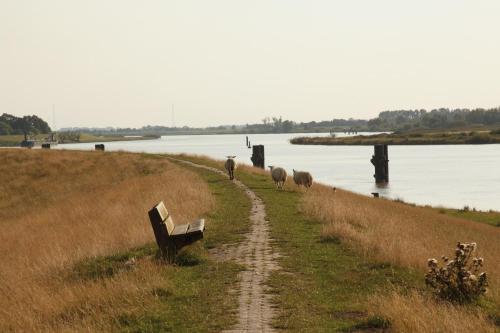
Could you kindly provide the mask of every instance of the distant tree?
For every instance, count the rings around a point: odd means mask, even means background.
[[[3,121],[0,121],[0,135],[8,135],[12,134],[12,127],[7,123]]]
[[[30,116],[18,117],[5,113],[0,116],[0,123],[6,124],[10,127],[9,134],[38,134],[42,133],[44,134],[52,132],[49,125],[42,119],[34,115]],[[3,126],[3,131],[7,131],[8,127]]]
[[[284,120],[286,121],[283,121],[282,128],[283,132],[288,133],[292,131],[294,127],[294,122],[288,120]]]
[[[281,132],[282,130],[282,125],[283,121],[281,115],[279,118],[275,117],[272,118],[273,131],[276,132]]]

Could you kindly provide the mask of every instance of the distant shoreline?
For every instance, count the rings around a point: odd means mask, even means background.
[[[97,136],[85,134],[82,134],[78,141],[66,141],[68,142],[60,141],[57,143],[62,144],[86,143],[103,142],[131,141],[142,140],[154,140],[160,138],[160,136],[154,135],[140,136],[130,137],[119,135],[114,136],[114,135]],[[0,135],[0,147],[11,148],[20,147],[21,143],[24,139],[24,135]],[[41,138],[37,137],[36,140],[41,140]]]
[[[470,144],[500,144],[500,129],[493,131],[481,131],[459,132],[435,132],[431,133],[381,134],[367,136],[362,135],[343,137],[297,137],[290,140],[290,144],[303,145],[374,145],[379,144],[402,145],[447,145]]]

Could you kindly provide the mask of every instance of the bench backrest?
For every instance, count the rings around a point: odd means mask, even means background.
[[[175,226],[173,222],[172,218],[169,214],[163,202],[158,203],[153,209],[155,210],[162,221],[166,226],[168,234],[171,235],[173,231]]]

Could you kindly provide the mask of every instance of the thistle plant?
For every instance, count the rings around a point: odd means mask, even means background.
[[[482,271],[484,260],[480,257],[475,257],[476,243],[464,243],[458,242],[457,245],[454,258],[450,260],[447,256],[442,256],[442,264],[441,268],[437,259],[428,259],[428,264],[429,270],[425,276],[426,284],[432,288],[439,297],[452,302],[465,303],[473,301],[486,293],[488,284],[486,273]]]

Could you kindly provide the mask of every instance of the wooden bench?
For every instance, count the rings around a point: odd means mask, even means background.
[[[163,202],[161,202],[153,207],[148,213],[155,237],[162,256],[165,259],[170,263],[174,262],[177,252],[183,247],[203,238],[203,233],[205,228],[203,219],[198,220],[190,224],[175,225]]]

